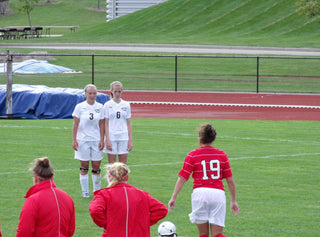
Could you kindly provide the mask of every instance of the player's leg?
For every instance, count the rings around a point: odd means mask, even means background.
[[[89,185],[88,178],[89,160],[90,154],[88,144],[84,141],[78,141],[79,146],[77,151],[75,151],[75,159],[81,160],[80,161],[80,183],[82,191],[82,196],[85,197],[89,197]]]
[[[221,226],[210,224],[211,235],[214,237],[225,237],[225,235],[222,235],[223,231],[223,227]]]
[[[111,164],[115,162],[116,162],[116,155],[114,154],[110,154],[108,153],[107,155],[108,159],[108,163]]]
[[[127,163],[128,151],[129,153],[128,148],[128,141],[119,141],[118,143],[117,141],[118,156],[119,162],[125,163],[125,164]]]
[[[99,161],[92,161],[92,176],[93,188],[93,192],[94,192],[100,189],[101,185],[101,176],[100,172],[101,170],[100,168],[101,160]]]
[[[103,151],[99,149],[99,143],[97,140],[96,142],[92,142],[91,147],[91,157],[92,173],[93,191],[94,192],[100,189],[101,185],[101,179],[100,168],[101,162],[103,158]]]
[[[126,165],[127,161],[128,154],[120,154],[122,155],[119,154],[118,156],[119,162],[125,163]]]
[[[198,229],[199,237],[209,237],[209,229],[208,212],[205,199],[206,197],[206,193],[203,193],[203,189],[194,189],[191,197],[192,211],[189,215],[190,221],[193,223],[195,223]]]
[[[196,224],[198,229],[199,237],[209,237],[209,224],[207,221],[206,223],[200,224]]]
[[[211,234],[214,237],[225,237],[223,234],[223,229],[225,225],[226,205],[226,199],[224,191],[215,189],[212,189],[211,191],[210,189],[211,195],[209,196],[213,199],[210,200],[210,208],[211,212],[209,221]]]
[[[80,181],[82,192],[82,197],[89,197],[89,182],[88,173],[89,165],[89,161],[80,161]]]

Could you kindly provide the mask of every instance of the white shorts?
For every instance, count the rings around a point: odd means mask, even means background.
[[[108,150],[105,145],[105,147],[103,151],[104,152],[108,154],[112,154],[115,155],[120,154],[120,155],[124,154],[128,154],[129,153],[128,148],[128,140],[124,140],[122,141],[111,141],[112,146],[112,150]],[[105,143],[106,145],[106,142]]]
[[[197,188],[193,190],[192,197],[192,211],[189,215],[190,220],[192,223],[201,224],[209,222],[211,224],[217,225],[223,227],[225,226],[226,204],[226,199],[225,192],[222,190],[210,188]]]
[[[78,146],[78,151],[75,151],[75,159],[77,159],[81,161],[101,161],[103,158],[103,151],[101,150],[99,150],[99,141],[78,141],[79,147]]]

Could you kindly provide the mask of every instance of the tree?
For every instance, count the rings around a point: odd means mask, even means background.
[[[26,12],[28,17],[29,25],[31,27],[32,27],[30,14],[33,8],[33,6],[36,2],[37,4],[39,0],[19,0],[20,2],[24,2],[24,4],[21,8],[17,9],[21,12]]]
[[[312,16],[320,15],[320,0],[297,0],[296,3],[297,6],[299,6],[298,10],[299,14],[306,15],[309,17],[314,17]]]
[[[0,0],[0,17],[11,13],[12,11],[9,4],[9,0]]]

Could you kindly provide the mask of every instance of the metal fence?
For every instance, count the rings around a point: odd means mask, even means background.
[[[7,52],[7,54],[0,54],[5,71],[0,77],[0,84],[7,84],[11,81],[16,84],[45,85],[50,87],[83,88],[87,83],[92,83],[102,90],[108,89],[110,82],[117,80],[122,81],[126,90],[154,90],[177,91],[244,92],[267,93],[320,93],[320,57],[288,57],[246,56],[215,56],[193,55],[133,55],[111,54],[31,54],[20,54]],[[21,60],[31,58],[47,60],[53,63],[74,69],[77,73],[31,74],[18,74],[13,70],[6,70],[18,60]]]

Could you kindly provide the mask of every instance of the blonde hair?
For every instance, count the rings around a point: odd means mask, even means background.
[[[42,158],[38,158],[33,161],[32,166],[30,169],[31,170],[38,176],[43,179],[42,180],[42,181],[50,179],[54,176],[54,172],[53,167],[52,167],[48,157],[44,157]]]
[[[110,94],[111,98],[113,98],[113,94],[112,91],[115,85],[116,86],[120,86],[122,91],[123,87],[123,86],[121,82],[119,81],[115,81],[111,83],[110,84]]]
[[[107,169],[107,179],[110,174],[112,177],[112,179],[109,185],[110,188],[110,186],[114,186],[117,184],[122,182],[127,181],[128,175],[130,172],[130,170],[126,164],[121,162],[114,162],[116,163],[109,164],[104,167]]]
[[[96,90],[97,90],[96,86],[93,84],[87,84],[84,89],[85,92],[87,92],[88,88],[92,88],[91,87],[95,89]]]

